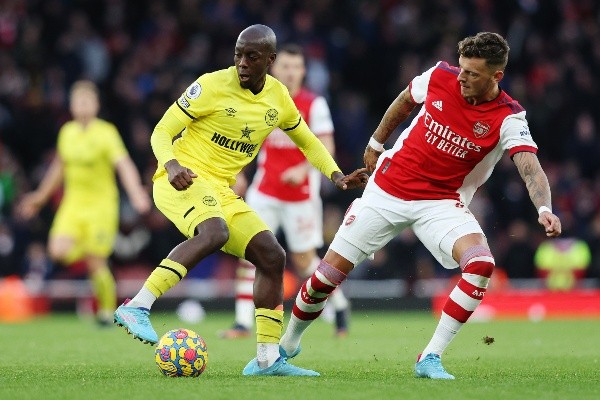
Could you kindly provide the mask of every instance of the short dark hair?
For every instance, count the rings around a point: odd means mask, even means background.
[[[458,43],[458,55],[468,58],[481,58],[485,59],[488,66],[499,68],[503,70],[506,66],[508,62],[508,54],[510,49],[506,40],[500,34],[489,32],[481,32],[473,36],[467,37]]]
[[[300,45],[292,43],[286,43],[281,46],[279,50],[280,53],[287,53],[293,55],[299,55],[303,57],[304,57],[304,51],[302,47]]]

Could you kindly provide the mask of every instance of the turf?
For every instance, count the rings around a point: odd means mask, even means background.
[[[444,357],[445,368],[457,377],[457,381],[437,381],[413,378],[414,359],[428,340],[437,322],[430,314],[420,313],[357,311],[352,315],[350,336],[344,339],[334,339],[332,326],[321,320],[317,321],[305,335],[302,354],[293,361],[297,365],[318,370],[323,376],[315,378],[243,377],[240,372],[255,352],[254,339],[227,341],[217,338],[216,331],[229,326],[232,320],[231,314],[210,313],[201,324],[181,324],[172,313],[154,313],[152,319],[159,334],[176,327],[187,327],[200,333],[207,340],[209,359],[207,370],[200,378],[168,378],[161,375],[154,362],[153,348],[134,340],[120,328],[98,329],[92,323],[69,314],[43,317],[25,324],[0,325],[0,399],[158,399],[173,398],[206,399],[459,399],[600,399],[600,345],[600,321],[504,321],[467,324],[448,349]],[[492,344],[484,344],[486,337],[495,339]]]

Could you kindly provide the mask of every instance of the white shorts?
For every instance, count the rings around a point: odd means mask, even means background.
[[[471,233],[483,233],[479,224],[468,208],[461,203],[454,200],[422,200],[408,201],[399,199],[386,193],[371,181],[362,196],[352,203],[330,247],[334,251],[356,265],[362,262],[371,254],[380,249],[407,227],[411,227],[415,234],[441,265],[448,269],[457,268],[458,264],[452,257],[453,246],[457,239]]]
[[[275,234],[281,228],[285,236],[289,251],[296,253],[300,253],[319,248],[323,246],[322,200],[317,196],[305,201],[296,202],[282,201],[276,198],[263,194],[251,186],[246,193],[246,203],[251,206]]]

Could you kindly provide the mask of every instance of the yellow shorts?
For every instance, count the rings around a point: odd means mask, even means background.
[[[118,229],[118,201],[113,205],[108,205],[105,203],[96,205],[92,204],[83,204],[77,201],[63,199],[55,216],[49,233],[50,237],[56,237],[63,236],[72,238],[83,253],[103,257],[107,257],[112,253],[115,240]]]
[[[224,219],[229,229],[229,240],[220,250],[237,257],[245,258],[245,251],[248,244],[255,235],[263,231],[270,230],[254,210],[249,207],[242,198],[236,195],[229,187],[200,178],[194,179],[194,183],[185,190],[179,191],[172,187],[167,178],[167,173],[155,178],[153,189],[154,202],[159,210],[188,238],[195,236],[198,224],[210,218],[216,217]]]

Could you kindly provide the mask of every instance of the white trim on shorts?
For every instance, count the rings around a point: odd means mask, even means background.
[[[379,250],[404,229],[410,226],[417,237],[443,267],[450,269],[459,267],[458,262],[452,258],[452,250],[455,243],[459,238],[472,233],[483,233],[479,223],[465,205],[455,200],[419,200],[407,201],[392,196],[384,191],[372,181],[366,187],[362,197],[355,200],[349,209],[329,248],[356,265],[365,260],[367,256]]]

